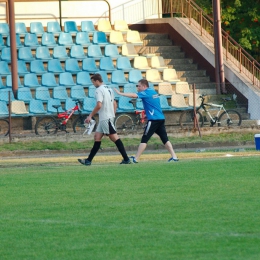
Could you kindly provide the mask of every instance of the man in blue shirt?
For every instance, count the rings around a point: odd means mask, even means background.
[[[147,119],[148,120],[146,125],[144,131],[138,150],[135,156],[130,157],[134,163],[138,162],[139,158],[147,146],[147,143],[153,134],[156,133],[160,138],[164,145],[171,155],[171,157],[167,162],[174,162],[179,161],[174,151],[171,143],[168,139],[167,133],[165,127],[165,117],[162,111],[159,97],[156,91],[150,88],[147,80],[141,79],[138,83],[138,93],[122,93],[115,89],[114,90],[117,94],[131,98],[138,98],[142,99],[143,104]]]

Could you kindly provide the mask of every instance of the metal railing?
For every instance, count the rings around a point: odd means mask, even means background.
[[[205,37],[209,39],[213,44],[214,41],[213,19],[205,14],[201,8],[197,4],[190,0],[163,0],[162,5],[162,14],[168,14],[172,17],[175,15],[187,18],[189,19],[189,24],[194,26],[200,31],[200,35]],[[232,64],[238,68],[239,72],[244,74],[255,87],[260,88],[260,64],[248,53],[227,33],[222,29],[222,37],[223,57],[228,61],[232,62]]]

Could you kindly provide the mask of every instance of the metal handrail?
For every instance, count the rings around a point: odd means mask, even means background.
[[[171,14],[171,18],[174,14],[181,15],[181,17],[185,17],[189,19],[189,24],[195,26],[199,30],[201,35],[205,36],[209,41],[214,42],[213,19],[205,14],[201,8],[197,4],[190,0],[163,0],[163,14]],[[260,64],[247,52],[227,33],[222,29],[222,38],[223,56],[237,67],[239,71],[245,75],[252,83],[256,87],[260,88]]]

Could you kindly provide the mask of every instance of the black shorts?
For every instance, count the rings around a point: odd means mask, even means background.
[[[153,134],[156,133],[160,138],[164,145],[168,140],[168,138],[167,133],[165,127],[165,120],[150,120],[152,121],[147,121],[141,141],[141,143],[147,143]]]

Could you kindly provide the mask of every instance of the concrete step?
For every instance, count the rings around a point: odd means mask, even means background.
[[[204,70],[191,70],[179,71],[178,69],[177,73],[178,77],[202,77],[207,76],[206,73],[206,71]]]
[[[210,78],[206,76],[204,77],[180,77],[180,78],[182,81],[186,81],[190,84],[196,83],[195,84],[203,82],[204,83],[210,82]]]
[[[164,46],[135,46],[136,51],[139,53],[153,53],[157,55],[165,54],[166,53],[181,52],[181,48],[178,46],[168,46],[162,45]]]

